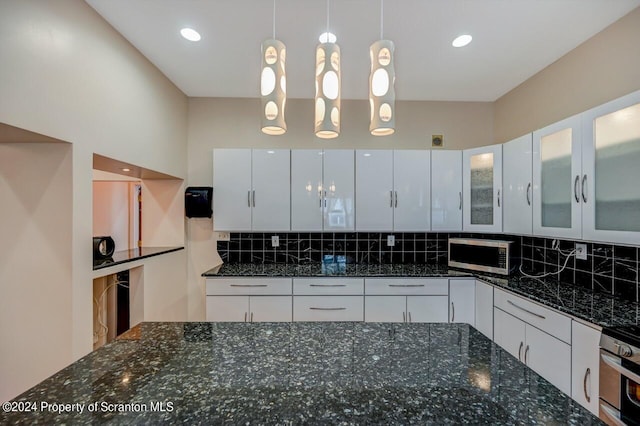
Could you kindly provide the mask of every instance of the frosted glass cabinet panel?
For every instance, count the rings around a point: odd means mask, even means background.
[[[433,150],[431,153],[431,224],[432,230],[447,231],[458,231],[462,230],[462,210],[463,206],[462,193],[462,152],[455,150]]]
[[[583,116],[583,173],[580,184],[580,195],[583,206],[583,237],[587,239],[640,244],[640,91],[639,91],[587,111]]]
[[[471,149],[463,151],[463,215],[465,231],[502,232],[502,145],[493,145],[485,147]]]
[[[580,116],[578,115],[546,127],[533,133],[533,229],[535,235],[552,236],[575,238],[581,238],[581,208],[580,189],[581,161]]]

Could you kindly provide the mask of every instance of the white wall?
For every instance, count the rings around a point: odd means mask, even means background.
[[[14,395],[92,350],[92,161],[95,153],[181,178],[186,177],[187,98],[171,82],[84,2],[77,0],[3,0],[0,4],[0,122],[72,143],[66,171],[71,174],[70,209],[63,217],[72,225],[66,237],[72,240],[66,247],[67,263],[57,264],[55,257],[34,245],[15,245],[12,257],[0,256],[0,271],[11,267],[10,258],[49,259],[44,263],[32,263],[19,275],[19,284],[33,287],[34,292],[44,284],[43,275],[68,284],[57,290],[60,303],[45,321],[55,326],[56,345],[45,339],[35,339],[27,345],[21,341],[27,336],[40,336],[43,321],[21,323],[12,317],[10,323],[21,325],[20,335],[10,333],[2,341],[2,347],[12,359],[32,360],[33,354],[46,354],[46,363],[33,362],[28,373],[4,361],[0,366],[1,400]],[[39,227],[38,223],[24,224],[14,222],[14,214],[0,208],[0,223],[15,223],[17,230]],[[161,268],[173,266],[176,271],[184,271],[184,258],[172,255]],[[14,306],[35,315],[26,300]],[[184,303],[186,308],[186,301],[172,296],[166,304]],[[57,190],[54,198],[64,200],[65,194]],[[8,184],[19,189],[22,183],[13,181]],[[165,280],[164,274],[151,274],[159,280]],[[176,275],[165,278],[175,283]],[[149,269],[157,268],[156,261]],[[7,285],[3,278],[2,289]],[[0,327],[7,327],[4,320]]]
[[[129,243],[130,235],[129,224],[131,207],[130,202],[129,182],[119,182],[93,181],[93,236],[111,236],[114,241],[116,251],[129,249]]]

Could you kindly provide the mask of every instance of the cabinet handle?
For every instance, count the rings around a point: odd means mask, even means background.
[[[587,175],[585,174],[582,179],[581,186],[581,192],[582,198],[584,203],[587,203],[587,197],[585,192],[587,181]]]
[[[605,354],[601,354],[601,361],[604,361],[608,366],[612,368],[623,376],[637,383],[640,383],[640,375],[633,372],[622,366],[620,359],[617,359]]]
[[[313,287],[346,287],[346,284],[311,284],[308,286]]]
[[[587,380],[591,373],[590,368],[587,368],[584,375],[583,384],[583,390],[585,398],[588,403],[591,401],[591,397],[588,395],[587,388]]]
[[[231,284],[228,286],[233,287],[267,287],[267,285],[265,284]]]
[[[316,307],[311,307],[308,309],[313,310],[332,311],[344,310],[348,309],[344,307],[326,308]]]
[[[524,362],[527,366],[528,365],[527,362],[527,357],[529,349],[530,348],[529,345],[527,345],[525,350],[524,357]]]
[[[462,192],[459,192],[459,210],[462,210]]]
[[[322,208],[322,191],[318,191],[319,203],[319,207]]]
[[[251,191],[249,191],[251,190],[247,191],[247,199],[248,207],[251,207]]]
[[[246,324],[247,320],[247,312],[245,312],[244,315],[244,321]]]
[[[406,323],[406,312],[403,312],[403,323]]]
[[[253,201],[253,207],[257,206],[256,205],[256,203],[255,190],[252,191]]]
[[[518,359],[519,361],[523,360],[521,358],[521,353],[523,345],[523,342],[521,342],[519,348],[518,355]]]
[[[389,287],[423,287],[426,285],[422,284],[388,284]]]
[[[390,191],[390,206],[392,209],[393,205],[393,191]]]
[[[411,313],[412,312],[408,312],[408,316],[409,322],[410,323],[412,322]]]
[[[527,203],[530,207],[531,205],[530,191],[532,186],[531,182],[529,182],[527,188],[526,194],[527,202]]]
[[[574,182],[574,197],[577,203],[581,202],[578,194],[578,189],[577,189],[579,182],[579,175],[576,175]]]
[[[451,302],[452,315],[451,322],[454,322],[455,320],[455,307],[454,302]]]
[[[600,415],[604,414],[607,418],[606,420],[610,420],[612,425],[617,426],[626,426],[626,423],[620,420],[620,414],[616,411],[615,411],[607,405],[601,402],[600,405]]]
[[[324,206],[326,209],[327,205],[327,192],[328,191],[324,190]]]
[[[251,312],[250,317],[250,322],[253,323],[253,312]]]
[[[397,191],[394,191],[395,197],[395,208],[399,207],[398,206],[398,200]]]
[[[500,207],[500,190],[498,190],[497,193],[497,206]]]
[[[537,317],[541,319],[546,319],[546,317],[542,315],[536,313],[522,307],[516,304],[510,300],[506,301],[511,305],[525,312]]]

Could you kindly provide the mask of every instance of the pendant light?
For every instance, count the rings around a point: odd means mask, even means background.
[[[317,47],[316,52],[315,115],[315,133],[317,137],[325,139],[335,138],[340,134],[340,111],[341,81],[340,48],[330,36],[329,29],[329,0],[327,0],[327,29],[326,36]]]
[[[393,41],[383,39],[383,5],[384,0],[381,0],[380,25],[380,40],[373,43],[370,47],[371,71],[369,81],[369,89],[370,112],[371,116],[369,129],[372,135],[379,136],[392,135],[395,130],[395,72],[393,59],[395,47]]]
[[[275,22],[276,12],[274,0],[273,7],[273,37],[262,42],[262,66],[260,88],[261,86],[262,112],[262,132],[269,135],[281,135],[285,133],[287,129],[285,119],[286,87],[286,72],[285,68],[286,52],[285,44],[275,38]]]

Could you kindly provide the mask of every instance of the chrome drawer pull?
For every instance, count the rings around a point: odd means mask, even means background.
[[[579,174],[578,176],[577,174],[574,181],[574,197],[577,203],[581,202],[580,201],[580,198],[578,194],[578,186],[580,178]]]
[[[451,302],[451,306],[452,312],[451,322],[454,322],[455,320],[455,307],[454,302]]]
[[[310,284],[310,287],[346,287],[346,284]]]
[[[536,313],[522,307],[516,304],[510,300],[506,301],[511,305],[521,310],[537,317],[541,319],[546,319],[546,317],[542,315]]]
[[[591,401],[591,397],[588,395],[587,388],[587,380],[591,373],[591,372],[590,368],[587,368],[585,374],[584,373],[583,386],[583,390],[586,401],[589,402]]]
[[[521,361],[522,361],[521,357],[521,353],[523,345],[523,342],[521,342],[519,347],[518,356],[518,360]]]
[[[527,345],[525,350],[524,357],[524,362],[527,366],[527,357],[529,350],[529,345]]]
[[[267,285],[265,284],[230,284],[230,287],[267,287]]]
[[[531,206],[530,189],[531,191],[532,184],[530,183],[528,183],[526,194],[527,203],[530,207]]]
[[[423,287],[426,285],[422,284],[390,284],[387,286],[392,287]]]
[[[313,307],[308,308],[311,310],[315,310],[332,311],[345,310],[348,308],[342,307],[329,308]]]

